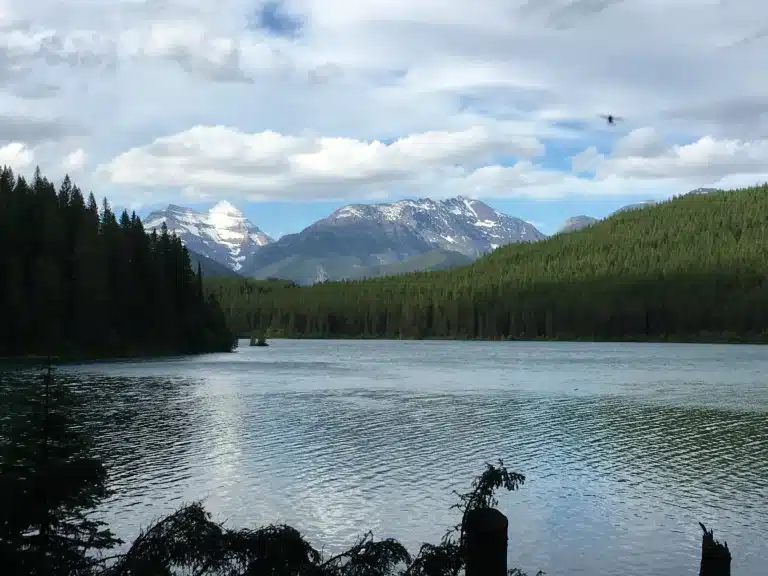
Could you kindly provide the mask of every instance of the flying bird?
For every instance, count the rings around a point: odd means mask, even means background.
[[[601,117],[605,119],[609,125],[614,125],[616,121],[621,121],[624,119],[623,118],[611,115],[601,115]]]

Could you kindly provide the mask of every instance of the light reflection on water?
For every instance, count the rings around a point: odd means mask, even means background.
[[[519,493],[502,496],[500,506],[510,519],[510,566],[556,574],[684,574],[697,572],[700,539],[699,520],[712,527],[734,550],[734,574],[758,575],[768,559],[768,436],[768,347],[623,344],[273,341],[270,348],[243,348],[234,354],[169,360],[73,366],[59,369],[59,378],[72,381],[87,400],[87,417],[117,493],[102,511],[121,537],[130,538],[151,520],[190,500],[203,499],[216,518],[241,526],[285,521],[304,531],[314,544],[334,552],[369,528],[379,537],[394,536],[415,550],[422,541],[437,541],[456,518],[451,491],[464,490],[486,461],[501,457],[529,480]]]

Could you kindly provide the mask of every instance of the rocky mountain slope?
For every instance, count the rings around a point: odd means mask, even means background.
[[[227,201],[221,201],[206,212],[201,212],[171,204],[167,208],[153,212],[143,219],[145,229],[149,232],[155,229],[159,231],[164,221],[170,232],[176,233],[188,249],[227,266],[235,271],[240,271],[245,261],[262,247],[272,242],[272,239],[246,218],[243,213]]]
[[[345,206],[297,233],[285,236],[254,253],[243,265],[242,274],[259,278],[277,277],[305,284],[321,281],[358,277],[369,269],[381,268],[438,250],[460,253],[470,260],[508,243],[535,241],[546,237],[533,226],[522,220],[498,212],[480,201],[457,197],[440,201],[428,199],[406,200],[388,204],[357,204]]]

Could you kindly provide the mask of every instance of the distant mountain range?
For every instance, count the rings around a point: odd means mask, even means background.
[[[304,284],[327,280],[368,277],[409,271],[438,269],[471,263],[475,258],[505,244],[538,240],[547,237],[528,222],[501,213],[480,201],[458,197],[446,200],[407,200],[386,204],[357,204],[345,206],[301,231],[273,241],[229,202],[222,201],[205,213],[174,205],[151,213],[145,220],[146,230],[158,229],[163,223],[182,240],[195,258],[197,254],[215,261],[244,276],[259,278],[277,277]]]
[[[182,240],[189,250],[195,267],[199,261],[205,275],[239,275],[261,279],[279,278],[305,284],[329,280],[354,279],[426,270],[446,269],[469,264],[477,258],[503,245],[519,242],[533,242],[547,237],[527,221],[498,212],[483,202],[459,196],[445,200],[420,199],[378,204],[354,204],[345,206],[297,233],[284,236],[275,242],[226,200],[203,212],[175,205],[150,213],[144,220],[146,230],[159,229],[163,223]],[[557,233],[571,232],[599,222],[595,217],[579,215],[566,220]],[[650,201],[623,207],[615,212],[641,208],[655,202]],[[714,189],[696,189],[688,194],[708,193]]]

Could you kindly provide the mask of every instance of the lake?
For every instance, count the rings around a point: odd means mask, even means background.
[[[131,538],[148,522],[188,501],[202,499],[215,517],[237,527],[286,522],[303,531],[314,545],[336,552],[370,528],[377,537],[396,537],[415,552],[422,541],[436,542],[457,519],[452,490],[465,491],[486,462],[503,458],[507,466],[528,476],[520,492],[500,495],[500,509],[510,518],[509,565],[532,573],[646,576],[650,574],[698,574],[701,520],[732,548],[734,576],[764,575],[768,544],[768,347],[721,345],[396,341],[273,340],[269,348],[249,348],[244,340],[236,353],[154,361],[99,363],[59,368],[59,378],[74,381],[89,400],[88,417],[97,434],[97,449],[108,461],[111,483],[117,492],[102,511],[120,537]]]

